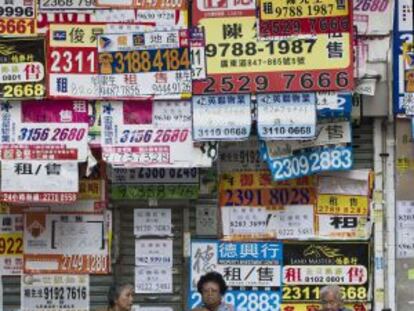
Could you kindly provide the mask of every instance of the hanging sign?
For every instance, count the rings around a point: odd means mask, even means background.
[[[0,99],[4,100],[13,99],[18,99],[43,98],[45,94],[45,46],[43,38],[27,38],[23,39],[11,38],[0,38],[0,45],[2,48],[0,51]]]
[[[103,159],[110,164],[121,167],[149,167],[153,166],[169,168],[176,167],[211,167],[211,159],[200,148],[193,145],[191,130],[191,102],[155,102],[149,101],[107,102],[103,104],[102,122],[103,134],[102,132]]]
[[[1,125],[0,158],[7,160],[41,160],[45,159],[56,160],[71,160],[86,161],[87,153],[87,141],[88,125],[87,102],[57,101],[38,102],[36,101],[23,101],[25,102],[5,103],[1,104],[1,112],[0,127]],[[42,110],[40,115],[38,110]]]
[[[244,141],[229,141],[221,142],[220,145],[218,159],[218,168],[221,173],[241,171],[268,170],[265,162],[261,160],[260,155],[259,149],[260,147],[258,139],[255,136],[249,139]]]
[[[132,8],[148,10],[149,9],[183,9],[181,10],[187,9],[188,4],[186,0],[169,1],[167,0],[156,0],[151,2],[143,0],[97,0],[97,6],[101,6],[115,8]]]
[[[23,264],[23,218],[22,214],[0,214],[0,274],[4,276],[15,275],[21,275]]]
[[[250,136],[251,122],[251,104],[250,95],[234,95],[217,95],[193,96],[192,102],[193,112],[193,138],[195,141],[222,140],[237,140],[246,139]]]
[[[215,240],[191,240],[190,282],[188,303],[187,308],[191,309],[202,305],[201,295],[197,290],[197,283],[200,277],[206,273],[212,271],[216,271],[222,274],[227,284],[231,289],[227,291],[223,298],[226,303],[233,305],[235,310],[239,310],[243,307],[252,311],[265,310],[279,310],[281,301],[281,295],[280,291],[281,281],[282,257],[282,244],[279,242],[222,242]]]
[[[299,139],[309,139],[315,137],[316,119],[316,99],[315,94],[309,93],[305,93],[299,94],[292,93],[288,94],[257,94],[257,122],[258,134],[261,139],[269,140]]]
[[[275,0],[259,0],[259,36],[266,39],[274,39],[283,36],[295,36],[305,34],[313,34],[351,32],[352,23],[352,14],[351,1],[347,0],[335,1],[337,0],[330,0],[322,2],[315,2],[311,3],[307,2],[301,3],[297,3],[286,0],[281,1]]]
[[[193,26],[204,27],[206,38],[207,71],[208,75],[206,80],[193,82],[194,94],[235,93],[293,92],[344,90],[352,90],[353,86],[352,37],[350,32],[323,34],[319,34],[313,38],[295,38],[291,40],[270,41],[266,42],[257,40],[256,21],[256,13],[254,9],[240,12],[231,8],[221,8],[221,13],[213,17],[202,9],[201,1],[193,1]],[[242,13],[244,16],[235,16]]]
[[[318,117],[327,118],[343,118],[350,119],[351,115],[352,105],[352,93],[342,92],[317,92],[316,95],[317,107],[317,111]]]
[[[353,163],[352,150],[351,146],[337,146],[333,147],[326,147],[304,152],[290,156],[277,158],[268,160],[268,164],[272,175],[272,180],[279,181],[311,175],[323,171],[348,170],[352,168]]]
[[[403,45],[406,43],[410,43],[414,41],[412,30],[413,28],[413,17],[412,12],[414,8],[411,0],[396,0],[395,5],[395,10],[394,14],[395,18],[395,26],[393,29],[393,64],[394,62],[393,71],[393,95],[393,99],[394,113],[405,113],[405,107],[410,101],[414,87],[414,72],[405,72],[403,52]]]
[[[173,243],[172,239],[135,239],[135,266],[155,266],[172,267],[173,263]]]
[[[135,293],[142,294],[157,293],[155,294],[168,293],[173,293],[172,268],[163,266],[135,266]]]
[[[22,275],[21,280],[21,311],[61,310],[68,311],[88,311],[90,302],[89,275],[40,274],[34,275]]]
[[[4,0],[0,0],[0,36],[23,36],[36,35],[36,18],[37,14],[36,9],[36,1],[32,0],[16,0],[12,1]]]
[[[262,142],[262,145],[265,145],[266,154],[264,156],[268,159],[275,159],[279,157],[292,155],[293,153],[302,149],[318,147],[331,144],[346,144],[352,142],[351,127],[351,123],[347,121],[343,122],[321,123],[316,126],[316,137],[311,140],[276,141],[270,141]]]
[[[24,271],[27,273],[61,273],[104,274],[109,273],[110,269],[109,248],[109,237],[111,233],[111,215],[109,211],[104,214],[87,214],[81,213],[77,214],[73,213],[69,214],[48,214],[41,212],[31,212],[25,214],[24,239]]]
[[[49,96],[55,98],[78,98],[91,99],[99,97],[98,71],[97,58],[97,35],[104,32],[104,25],[100,24],[93,24],[89,25],[83,24],[52,24],[49,26],[48,39],[48,50]]]
[[[99,80],[100,96],[107,98],[126,99],[152,95],[164,98],[177,99],[191,94],[191,71],[189,49],[189,33],[184,30],[173,30],[171,31],[157,31],[151,32],[103,35],[98,36],[98,66],[100,75]]]
[[[9,161],[10,160],[1,162],[1,185],[0,200],[7,202],[48,202],[63,203],[76,201],[79,188],[78,173],[78,162],[35,161],[31,160]]]
[[[141,209],[134,209],[134,236],[138,237],[145,236],[172,236],[172,230],[171,209],[162,209],[156,208],[145,209],[139,208]]]
[[[314,242],[286,242],[283,246],[283,295],[282,295],[284,303],[295,302],[301,302],[320,301],[320,289],[324,286],[330,284],[335,284],[340,286],[345,301],[365,302],[369,298],[368,293],[370,270],[370,255],[369,244],[365,242]]]

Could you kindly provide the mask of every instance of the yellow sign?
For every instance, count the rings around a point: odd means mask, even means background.
[[[329,34],[319,34],[314,38],[272,41],[257,41],[256,19],[253,15],[244,17],[214,18],[201,19],[198,24],[205,28],[206,40],[207,70],[210,76],[214,74],[251,73],[269,73],[290,71],[342,69],[348,67],[351,62],[350,48],[351,42],[349,33]]]
[[[303,187],[314,187],[316,179],[312,176],[307,176],[300,178],[277,182],[273,182],[269,171],[247,171],[245,172],[237,172],[222,174],[220,177],[220,189],[222,190],[227,189],[231,190],[246,189],[269,189],[280,188]]]
[[[303,303],[283,303],[282,302],[280,311],[318,311],[322,310],[322,308],[319,304],[315,303],[301,304]],[[354,303],[352,304],[344,304],[344,307],[352,311],[364,311],[368,310],[367,305],[367,304],[358,303]]]
[[[0,256],[8,256],[6,257],[15,256],[21,256],[23,253],[23,232],[15,232],[11,233],[1,233],[0,236]]]
[[[79,197],[77,197],[81,200],[94,200],[98,201],[103,200],[103,187],[104,181],[102,180],[90,180],[82,179],[84,180],[80,180],[79,187]]]
[[[11,19],[4,18],[0,19],[0,35],[27,36],[32,35],[36,35],[37,25],[36,20],[34,19],[28,19],[26,18],[22,19],[18,18],[12,19]]]
[[[101,24],[94,24],[90,25],[80,24],[51,24],[49,34],[50,46],[55,47],[84,47],[97,48],[97,36],[105,32],[105,25]]]
[[[280,0],[260,0],[260,15],[262,20],[281,20],[307,18],[329,17],[344,16],[348,15],[349,13],[348,1],[329,0],[319,1],[302,1]]]
[[[317,198],[317,214],[331,214],[354,215],[368,215],[369,207],[369,200],[367,196],[347,195],[321,194]]]

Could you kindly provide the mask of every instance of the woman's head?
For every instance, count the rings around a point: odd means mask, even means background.
[[[225,293],[227,289],[227,286],[221,274],[214,272],[209,272],[200,278],[197,284],[197,290],[202,296],[203,303],[208,307],[213,308],[220,305],[222,297]]]
[[[108,294],[108,301],[109,307],[113,308],[117,311],[130,311],[133,303],[134,287],[130,284],[115,284],[110,287]]]

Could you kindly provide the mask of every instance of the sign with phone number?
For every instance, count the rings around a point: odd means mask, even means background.
[[[25,39],[12,38],[0,39],[0,43],[5,49],[0,60],[0,99],[6,100],[19,99],[42,98],[45,94],[45,43],[43,38],[23,38]]]
[[[194,1],[194,26],[201,26],[205,28],[206,38],[206,49],[208,78],[203,81],[195,81],[193,86],[195,94],[222,93],[240,93],[310,91],[351,90],[353,86],[352,51],[351,33],[325,34],[319,34],[314,38],[300,38],[293,40],[284,40],[263,42],[257,40],[255,11],[251,12],[249,16],[218,18],[205,18]]]
[[[150,185],[142,185],[138,184],[136,185],[112,185],[111,190],[111,199],[116,200],[133,200],[156,199],[197,199],[199,194],[199,184],[190,184]]]
[[[27,36],[36,34],[36,25],[37,27],[36,19],[37,15],[36,10],[36,1],[27,1],[19,0],[11,1],[0,0],[0,35],[11,36]]]
[[[22,270],[23,262],[23,216],[20,214],[6,214],[4,215],[0,215],[0,271],[1,275],[20,275]]]
[[[273,180],[278,181],[305,176],[324,171],[347,170],[351,169],[353,164],[352,151],[352,146],[336,146],[334,147],[325,147],[311,151],[304,152],[296,155],[268,160],[268,164],[271,171]]]

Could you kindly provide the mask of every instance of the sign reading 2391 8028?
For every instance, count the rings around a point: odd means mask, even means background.
[[[352,30],[347,32],[318,34],[314,37],[281,39],[277,41],[259,41],[257,36],[255,8],[253,0],[239,1],[232,0],[214,1],[203,1],[199,0],[193,2],[193,26],[204,27],[206,37],[207,79],[193,82],[193,92],[197,94],[220,93],[246,93],[308,91],[352,90],[353,86],[352,57]]]
[[[26,38],[22,39],[10,38],[5,39],[0,39],[0,99],[18,99],[41,98],[45,96],[45,54],[44,39],[40,38]]]

